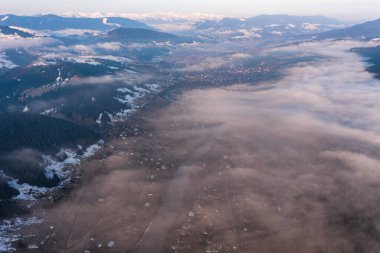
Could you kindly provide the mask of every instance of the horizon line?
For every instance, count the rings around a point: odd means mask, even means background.
[[[277,16],[282,15],[300,17],[324,17],[334,19],[345,22],[352,23],[374,20],[377,18],[372,18],[366,19],[362,18],[354,19],[347,19],[335,17],[330,15],[318,14],[301,14],[277,13],[266,13],[247,15],[226,14],[203,12],[175,12],[171,11],[165,12],[143,12],[139,13],[135,12],[127,13],[105,12],[99,12],[101,11],[93,12],[69,11],[60,13],[56,12],[44,12],[32,14],[5,13],[0,15],[7,15],[24,16],[35,17],[47,15],[54,15],[63,17],[82,18],[95,18],[116,17],[120,17],[133,19],[140,20],[152,19],[173,20],[177,19],[198,20],[220,20],[225,18],[229,18],[246,19],[261,16]]]

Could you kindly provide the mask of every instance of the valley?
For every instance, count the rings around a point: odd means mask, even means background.
[[[300,17],[281,15],[264,15],[245,20],[237,19],[205,20],[193,23],[193,29],[176,33],[156,30],[153,23],[147,24],[124,17],[83,18],[52,15],[34,16],[0,15],[0,156],[0,252],[138,252],[376,252],[379,246],[378,175],[380,135],[378,111],[380,98],[378,62],[379,34],[368,29],[380,27],[378,21],[351,26],[337,20],[318,16]]]

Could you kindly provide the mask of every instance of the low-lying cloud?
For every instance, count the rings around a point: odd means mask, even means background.
[[[0,39],[0,50],[12,49],[19,48],[28,48],[42,46],[48,45],[58,42],[54,39],[50,38],[28,38],[24,39],[20,38],[21,39],[14,39],[10,40],[6,39]]]
[[[204,89],[186,92],[175,103],[144,116],[144,134],[112,143],[113,155],[86,165],[84,172],[98,175],[93,182],[86,185],[70,200],[47,213],[46,220],[55,225],[54,232],[59,238],[67,238],[41,247],[66,248],[69,253],[92,249],[111,240],[116,242],[115,250],[135,252],[137,244],[142,249],[152,247],[158,252],[163,247],[185,252],[312,252],[377,252],[380,245],[379,183],[380,169],[380,81],[364,70],[366,66],[356,54],[347,52],[347,42],[329,42],[295,46],[291,49],[300,54],[315,55],[320,51],[324,57],[314,62],[302,63],[288,69],[281,80],[255,85],[237,85],[227,88]],[[155,241],[154,233],[158,230],[163,241]],[[190,173],[170,174],[190,169]],[[170,214],[169,223],[163,210]],[[156,222],[150,223],[153,215]],[[242,55],[234,58],[246,58]]]
[[[241,252],[376,252],[380,244],[380,216],[378,212],[380,183],[379,179],[380,151],[380,82],[365,70],[366,65],[357,54],[346,52],[354,44],[347,42],[326,42],[294,46],[293,51],[313,56],[321,52],[323,59],[298,65],[289,69],[282,80],[257,86],[237,85],[229,88],[192,91],[185,94],[179,102],[154,120],[152,124],[167,135],[164,143],[181,143],[180,147],[170,150],[171,154],[187,157],[206,146],[211,145],[200,157],[186,163],[204,165],[195,182],[197,187],[189,187],[185,206],[195,212],[196,221],[191,225],[212,235],[208,247],[223,249],[236,247]],[[192,244],[194,237],[182,237],[173,231],[169,235],[171,246],[181,239],[179,247]],[[178,229],[182,231],[185,221],[179,218]],[[177,125],[178,130],[166,129],[168,125]]]

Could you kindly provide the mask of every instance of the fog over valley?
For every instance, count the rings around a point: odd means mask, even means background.
[[[221,15],[172,13],[156,14],[112,15],[93,14],[24,16],[12,14],[0,14],[0,252],[86,252],[180,253],[239,252],[280,253],[308,252],[377,253],[380,246],[380,59],[380,19],[353,23],[319,15],[302,16],[281,14],[252,16],[244,19]]]

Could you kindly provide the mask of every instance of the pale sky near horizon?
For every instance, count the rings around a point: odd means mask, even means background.
[[[102,12],[125,13],[177,12],[182,13],[194,12],[219,14],[235,16],[252,16],[260,14],[276,14],[307,15],[324,15],[337,18],[344,20],[364,20],[380,18],[380,0],[321,0],[317,1],[305,0],[263,0],[259,1],[251,0],[0,0],[0,14],[7,14],[11,13],[28,15],[52,13],[59,14],[69,12]]]

